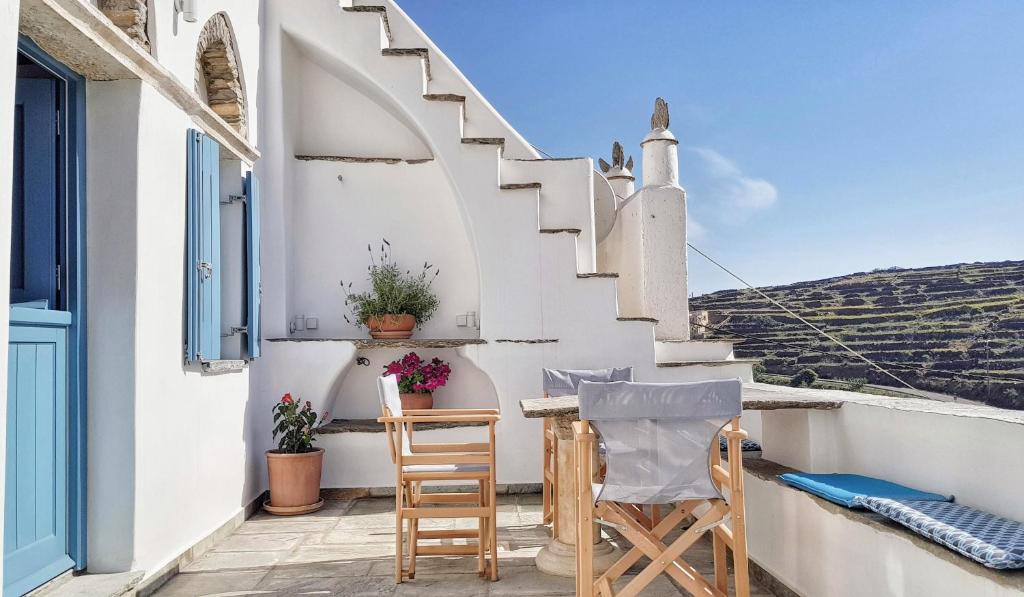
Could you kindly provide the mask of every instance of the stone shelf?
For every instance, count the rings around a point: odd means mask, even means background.
[[[486,340],[475,338],[449,339],[386,339],[356,338],[298,338],[276,338],[268,339],[269,342],[346,342],[354,344],[357,349],[423,348],[439,349],[444,348],[455,348],[470,345],[487,344]]]
[[[336,419],[318,428],[318,432],[324,434],[349,433],[384,433],[385,426],[374,419]],[[414,423],[414,429],[420,431],[466,427],[477,427],[486,426],[487,422],[461,422],[455,423],[442,421],[433,423]]]

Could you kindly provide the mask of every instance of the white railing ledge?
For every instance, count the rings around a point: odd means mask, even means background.
[[[804,388],[796,388],[760,383],[745,383],[744,388],[744,401],[755,397],[766,404],[759,410],[773,410],[769,404],[778,403],[777,408],[795,408],[794,404],[799,403],[800,407],[812,409],[831,409],[840,408],[845,404],[855,404],[904,411],[993,420],[1007,423],[1024,425],[1024,411],[1009,410],[970,402],[946,402],[922,398],[904,398],[880,396],[841,390],[824,390]]]

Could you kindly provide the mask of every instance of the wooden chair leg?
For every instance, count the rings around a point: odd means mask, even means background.
[[[499,577],[498,568],[497,520],[496,499],[496,480],[495,427],[493,421],[489,426],[490,461],[488,482],[489,484],[489,510],[490,518],[489,525],[491,557],[491,581],[497,581]]]
[[[417,555],[418,527],[419,519],[413,518],[408,521],[409,528],[408,537],[408,543],[409,563],[407,571],[407,577],[411,580],[415,578],[416,560]],[[406,499],[412,508],[418,507],[418,498],[417,494],[418,488],[416,482],[408,485],[406,493]]]
[[[718,532],[712,532],[713,561],[715,585],[716,589],[725,594],[728,592],[727,545]]]
[[[741,438],[737,434],[741,429],[738,416],[731,420],[731,430],[735,433],[728,438],[727,451],[729,462],[729,482],[730,498],[729,502],[733,540],[732,550],[733,556],[735,591],[737,597],[750,597],[749,581],[748,558],[745,525],[745,504]]]
[[[594,530],[594,505],[592,497],[592,464],[591,443],[576,441],[574,448],[574,454],[577,465],[576,470],[576,484],[577,490],[576,519],[577,555],[576,577],[577,597],[594,597],[593,560]]]
[[[396,523],[395,538],[396,542],[395,551],[395,581],[397,585],[403,582],[403,540],[404,528],[402,512],[404,488],[400,476],[396,484]]]
[[[550,490],[551,496],[552,537],[558,537],[559,533],[559,524],[558,499],[559,490],[558,467],[558,440],[556,435],[552,440],[551,447],[551,459],[550,463],[551,471],[551,488]]]
[[[486,547],[489,534],[486,517],[478,518],[478,533],[477,537],[478,549],[478,565],[477,570],[478,576],[483,577],[486,575],[486,555],[487,551]],[[486,486],[485,481],[481,480],[478,483],[478,489],[479,493],[477,503],[479,507],[486,507]]]
[[[552,518],[551,497],[551,481],[549,476],[551,455],[552,455],[550,443],[548,435],[550,431],[550,422],[548,418],[543,418],[543,456],[542,479],[542,524],[550,523]]]

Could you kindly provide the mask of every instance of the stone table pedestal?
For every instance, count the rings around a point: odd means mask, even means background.
[[[552,417],[554,431],[558,439],[556,456],[558,480],[558,508],[556,513],[559,532],[548,545],[541,549],[536,558],[536,563],[539,570],[548,574],[567,577],[575,577],[576,569],[576,471],[572,424],[578,417],[574,415]],[[601,533],[595,528],[594,558],[593,569],[595,575],[600,575],[622,556],[621,552],[609,542],[601,537]]]

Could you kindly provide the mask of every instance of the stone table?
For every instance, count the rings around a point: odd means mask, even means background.
[[[519,401],[525,418],[551,418],[557,439],[558,510],[555,514],[558,518],[559,533],[548,545],[541,549],[536,558],[537,567],[543,572],[553,575],[575,577],[576,511],[575,455],[574,453],[572,423],[578,420],[579,404],[576,396],[526,399]],[[816,409],[837,409],[852,396],[868,396],[845,392],[804,390],[748,383],[743,388],[743,410]],[[596,531],[593,568],[595,575],[601,574],[622,555]]]

